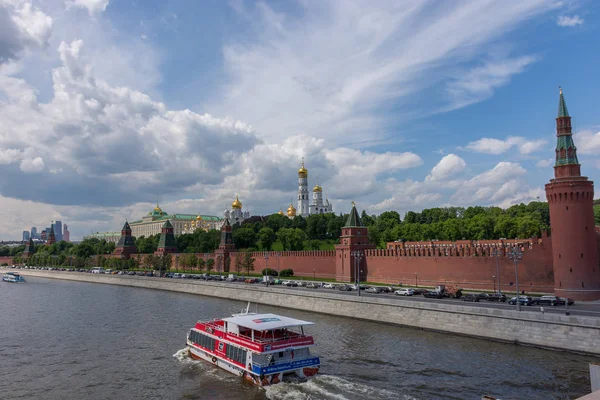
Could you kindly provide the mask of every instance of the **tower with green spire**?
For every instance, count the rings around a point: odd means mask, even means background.
[[[134,240],[132,236],[131,227],[126,220],[121,232],[121,236],[114,250],[113,254],[121,256],[126,259],[130,258],[130,254],[135,254],[137,251]]]
[[[342,228],[340,239],[340,244],[335,246],[336,250],[336,280],[348,282],[366,281],[368,274],[368,260],[364,251],[365,250],[377,247],[370,243],[368,237],[368,229],[362,223],[354,202],[352,202],[352,207],[345,224]]]
[[[174,234],[174,229],[172,225],[168,219],[164,224],[161,229],[161,234],[159,239],[159,243],[157,249],[155,253],[157,255],[162,255],[171,253],[175,253],[177,251],[176,240]]]
[[[581,174],[581,170],[572,136],[571,119],[561,87],[559,95],[558,115],[556,119],[557,144],[555,152],[554,178],[545,186],[546,196],[549,203],[555,287],[554,291],[557,296],[568,297],[575,300],[600,300],[600,274],[598,262],[598,246],[596,234],[593,207],[594,191],[593,182]]]

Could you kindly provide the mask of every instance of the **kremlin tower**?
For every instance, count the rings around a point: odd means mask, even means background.
[[[308,172],[304,165],[304,159],[302,159],[302,165],[298,172],[298,194],[297,211],[300,216],[307,217],[309,214],[309,203],[308,178]],[[288,217],[289,215],[289,208],[288,210]]]
[[[562,89],[560,89],[558,115],[556,119],[557,135],[556,158],[554,169],[554,177],[545,187],[550,213],[555,291],[556,296],[568,297],[577,300],[593,300],[600,299],[600,273],[598,248],[593,209],[594,188],[593,182],[582,176],[572,136],[571,119],[568,112]]]

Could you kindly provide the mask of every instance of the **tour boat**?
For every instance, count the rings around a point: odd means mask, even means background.
[[[313,337],[304,333],[304,327],[314,323],[273,314],[249,313],[249,303],[246,310],[230,317],[204,322],[199,321],[190,331],[187,337],[187,344],[190,356],[194,359],[203,359],[221,368],[260,386],[265,386],[281,382],[284,374],[294,373],[301,378],[309,377],[317,374],[320,363],[319,357],[311,356],[309,348],[315,345]]]
[[[16,283],[24,283],[25,279],[19,273],[13,272],[8,272],[3,276],[2,280],[7,282]]]

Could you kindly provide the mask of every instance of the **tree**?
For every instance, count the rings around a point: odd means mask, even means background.
[[[243,268],[246,272],[246,275],[250,275],[250,271],[254,271],[254,264],[255,260],[252,254],[252,252],[248,251],[244,251],[243,254],[242,264]]]
[[[207,273],[211,274],[210,273],[213,269],[215,265],[215,261],[213,258],[209,258],[206,262],[206,267]]]
[[[235,246],[240,249],[248,248],[254,246],[256,242],[256,234],[252,229],[248,228],[239,228],[234,230],[232,235]]]
[[[272,250],[272,246],[276,238],[276,237],[275,233],[273,229],[268,227],[262,227],[258,233],[258,237],[261,243],[262,249],[263,250],[270,251]]]
[[[198,270],[201,271],[203,270],[206,264],[206,260],[201,257],[200,256],[197,260],[197,262]]]
[[[243,269],[243,256],[241,253],[237,253],[235,257],[235,261],[234,270],[238,276]]]
[[[198,263],[198,259],[196,255],[197,254],[191,253],[187,254],[182,256],[182,257],[185,261],[187,267],[188,267],[193,271],[196,267]]]
[[[155,260],[155,256],[152,254],[148,254],[144,257],[143,261],[143,265],[144,269],[151,268],[153,267]]]

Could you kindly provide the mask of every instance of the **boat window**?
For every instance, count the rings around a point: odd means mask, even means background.
[[[212,351],[214,351],[215,345],[215,340],[212,338],[200,333],[196,331],[191,331],[190,335],[192,342]]]
[[[226,348],[226,357],[230,359],[239,363],[244,364],[246,363],[246,358],[247,354],[246,350],[233,346],[228,344]]]

